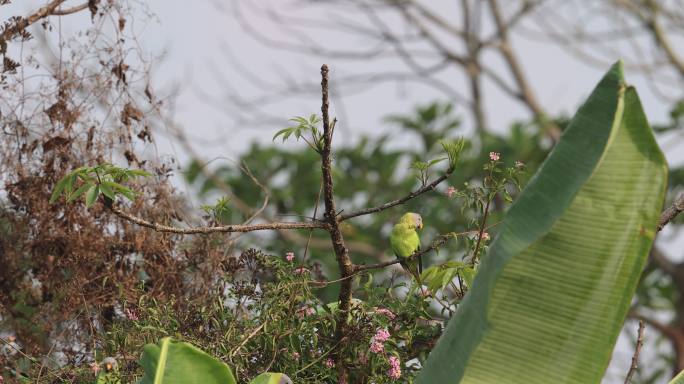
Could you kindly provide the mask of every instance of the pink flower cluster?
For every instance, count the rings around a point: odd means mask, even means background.
[[[384,342],[388,340],[391,334],[385,329],[378,329],[375,334],[371,339],[370,351],[374,353],[380,353],[384,351]]]
[[[139,319],[138,313],[134,310],[127,308],[125,310],[124,308],[124,313],[127,319],[133,321],[138,321]]]
[[[373,353],[380,353],[384,351],[384,344],[376,341],[371,341],[370,350]]]
[[[384,308],[378,308],[374,311],[378,314],[386,316],[388,319],[393,320],[397,317],[396,316],[391,310]]]
[[[327,358],[324,363],[327,368],[333,368],[335,365],[333,359],[329,358]]]
[[[457,191],[456,187],[450,186],[447,189],[446,194],[448,198],[451,198]]]
[[[300,275],[306,273],[310,272],[309,271],[307,268],[303,267],[299,267],[294,270],[294,272],[295,274]]]
[[[399,358],[395,356],[390,356],[392,357],[389,357],[390,368],[388,371],[388,376],[393,379],[396,380],[400,378],[401,376],[401,369],[400,365],[401,365]]]
[[[489,155],[490,160],[494,161],[498,161],[500,158],[500,153],[496,152],[490,152]]]
[[[316,313],[315,309],[309,306],[305,306],[307,307],[302,307],[298,309],[297,309],[295,313],[297,317],[302,318],[313,315]]]
[[[482,239],[483,241],[487,241],[490,240],[490,234],[489,236],[488,232],[483,232],[482,235]]]
[[[288,262],[292,262],[294,260],[295,256],[293,252],[287,252],[285,257]]]

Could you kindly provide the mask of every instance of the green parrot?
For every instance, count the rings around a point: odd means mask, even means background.
[[[409,212],[403,215],[397,224],[393,227],[390,238],[391,247],[396,256],[400,259],[406,259],[420,249],[420,239],[416,230],[423,228],[422,217],[416,213]],[[406,260],[402,260],[401,264],[406,271],[416,278],[418,284],[421,284],[420,275],[422,271],[422,257]]]

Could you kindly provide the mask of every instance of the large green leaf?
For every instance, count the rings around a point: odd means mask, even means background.
[[[560,141],[507,214],[499,233],[483,260],[471,290],[430,355],[418,379],[417,383],[598,383],[605,371],[654,237],[657,218],[663,202],[667,171],[666,164],[646,120],[636,91],[624,83],[621,63],[617,63],[604,77],[578,112]]]
[[[268,373],[263,373],[254,378],[249,384],[293,384],[292,380],[286,375],[282,373],[276,373],[266,372]]]
[[[684,384],[684,371],[681,371],[678,375],[671,380],[668,384]]]
[[[158,344],[149,344],[145,346],[140,363],[144,369],[145,373],[139,383],[144,384],[236,384],[235,378],[227,365],[188,343],[175,341],[167,337],[162,339]]]

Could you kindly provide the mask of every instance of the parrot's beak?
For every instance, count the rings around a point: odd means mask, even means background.
[[[421,222],[418,226],[417,228],[420,229],[424,228],[423,227],[423,223]]]

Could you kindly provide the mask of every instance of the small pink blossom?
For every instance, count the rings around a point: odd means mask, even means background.
[[[390,368],[388,371],[388,375],[391,379],[396,380],[397,380],[401,377],[401,373],[400,360],[395,356],[390,356],[389,358]]]
[[[292,353],[292,355],[295,360],[299,360],[300,359],[300,355],[299,353],[295,351],[295,352]]]
[[[316,313],[315,309],[311,307],[307,306],[308,307],[302,307],[298,309],[297,309],[295,313],[297,317],[302,318],[313,315]]]
[[[383,342],[387,341],[390,337],[390,333],[385,329],[378,329],[373,337],[375,341]]]
[[[426,298],[431,297],[431,293],[429,289],[423,286],[421,286],[419,291],[419,295],[424,298]]]
[[[496,152],[490,152],[489,154],[489,158],[493,161],[498,161],[500,158],[500,153]]]
[[[450,186],[447,189],[446,194],[448,198],[451,198],[457,191],[456,187]]]
[[[393,320],[397,317],[396,316],[391,310],[384,308],[378,308],[374,311],[378,314],[380,314],[386,316],[388,319]]]
[[[286,255],[286,259],[288,262],[292,262],[294,260],[295,256],[293,252],[287,252]]]
[[[384,351],[384,344],[380,342],[376,341],[373,340],[371,343],[370,348],[369,348],[371,352],[376,353],[380,353]]]
[[[134,310],[126,308],[124,311],[124,313],[127,319],[133,321],[138,321],[139,319],[138,313]]]
[[[482,240],[486,241],[490,240],[490,234],[489,236],[488,232],[483,232],[482,235]]]
[[[327,358],[324,363],[327,368],[333,368],[335,365],[333,359],[329,358]]]
[[[306,273],[310,272],[309,271],[307,268],[303,267],[299,267],[294,270],[295,275],[296,274],[300,275]]]
[[[93,362],[91,363],[90,364],[90,369],[93,374],[97,375],[98,373],[101,369],[98,363],[97,362]]]

